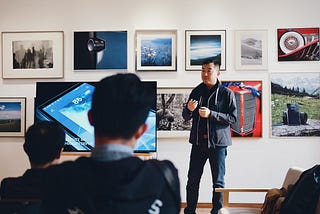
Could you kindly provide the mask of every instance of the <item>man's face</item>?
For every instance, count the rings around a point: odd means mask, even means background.
[[[210,87],[210,86],[214,86],[216,84],[218,76],[220,75],[220,72],[218,68],[216,66],[216,69],[213,63],[208,63],[210,64],[206,64],[202,65],[202,68],[201,77],[204,84]]]

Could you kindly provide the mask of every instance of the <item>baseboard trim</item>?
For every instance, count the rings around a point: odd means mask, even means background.
[[[212,206],[212,204],[210,203],[198,203],[197,206],[197,208],[211,208]],[[186,203],[184,202],[181,203],[181,208],[185,208],[186,207]]]
[[[261,208],[263,204],[261,203],[229,203],[229,207],[236,207],[253,208]],[[212,204],[210,203],[198,203],[197,206],[197,208],[212,208]],[[181,203],[181,208],[185,208],[186,207],[186,203],[184,202]]]

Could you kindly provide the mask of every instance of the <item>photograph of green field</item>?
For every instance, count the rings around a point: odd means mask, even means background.
[[[25,99],[23,98],[0,98],[0,136],[22,136],[24,135],[25,123]]]
[[[4,120],[0,118],[0,132],[20,132],[21,130],[21,121],[20,119],[12,120]]]
[[[319,72],[300,73],[295,73],[271,73],[271,112],[272,136],[283,137],[283,136],[290,137],[298,136],[305,137],[320,136],[320,76]]]

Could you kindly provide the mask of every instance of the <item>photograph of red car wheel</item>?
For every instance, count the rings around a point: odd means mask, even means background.
[[[278,61],[320,61],[319,46],[319,28],[291,28],[289,29],[277,29],[278,41]]]

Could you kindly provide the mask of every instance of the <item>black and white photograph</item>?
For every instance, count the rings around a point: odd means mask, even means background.
[[[14,41],[12,42],[13,48],[13,69],[28,69],[49,68],[53,68],[53,52],[52,47],[53,41],[51,40],[27,40],[23,41]]]
[[[258,35],[252,35],[248,37],[244,36],[241,39],[241,64],[244,65],[261,65],[262,63],[262,41],[260,36]]]
[[[267,63],[267,40],[266,42],[267,36],[267,32],[262,30],[260,31],[235,31],[236,45],[236,70],[255,70],[266,69]]]
[[[185,121],[182,116],[182,111],[186,104],[188,100],[189,94],[191,91],[191,89],[183,88],[157,88],[157,113],[156,111],[157,118],[157,128],[159,137],[180,137],[181,134],[187,136],[191,128],[191,121]]]
[[[64,68],[64,31],[28,31],[26,32],[2,32],[2,55],[3,59],[2,70],[4,79],[47,78],[63,78]]]

